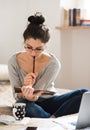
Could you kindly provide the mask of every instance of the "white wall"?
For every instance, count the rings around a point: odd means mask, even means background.
[[[27,5],[26,0],[0,0],[0,63],[7,63],[9,56],[13,54],[14,52],[18,51],[23,48],[23,43],[22,34],[26,24],[27,14]]]
[[[68,88],[72,89],[84,87],[90,88],[90,35],[89,37],[90,33],[90,30],[63,30],[65,31],[60,31],[60,35],[61,37],[60,41],[61,45],[61,62],[62,66],[60,80],[60,87]]]

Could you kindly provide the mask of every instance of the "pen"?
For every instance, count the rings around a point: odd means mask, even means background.
[[[35,73],[35,56],[33,56],[33,73]]]

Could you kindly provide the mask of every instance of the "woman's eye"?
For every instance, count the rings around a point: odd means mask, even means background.
[[[32,47],[27,47],[28,49],[32,49]]]
[[[35,50],[43,50],[39,48],[38,48]]]

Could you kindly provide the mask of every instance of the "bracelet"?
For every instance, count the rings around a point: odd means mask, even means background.
[[[39,96],[35,96],[35,99],[38,100]]]
[[[34,96],[35,100],[38,100],[39,96],[35,96],[35,98]],[[24,94],[23,96],[22,94],[22,98],[25,98]]]
[[[26,98],[25,97],[22,93],[22,98]]]

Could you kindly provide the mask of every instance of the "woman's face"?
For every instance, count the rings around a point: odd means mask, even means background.
[[[30,38],[28,39],[26,39],[25,44],[25,46],[24,46],[27,52],[32,56],[36,56],[36,57],[40,55],[44,50],[45,48],[45,44],[40,41],[42,40]]]

